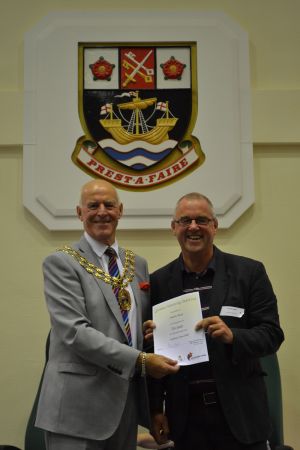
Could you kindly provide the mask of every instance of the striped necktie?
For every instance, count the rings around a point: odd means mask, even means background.
[[[109,256],[108,267],[109,274],[113,277],[118,277],[120,274],[119,269],[117,263],[116,254],[115,250],[111,247],[109,247],[105,250],[105,254]],[[132,346],[132,339],[129,321],[128,312],[128,311],[121,308],[120,308],[123,319],[126,332],[129,345]],[[113,292],[118,300],[118,296],[119,288],[113,288]]]

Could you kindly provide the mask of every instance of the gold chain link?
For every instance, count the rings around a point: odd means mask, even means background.
[[[134,263],[135,261],[134,254],[131,250],[125,249],[125,260],[124,269],[122,275],[117,277],[113,277],[104,271],[104,270],[90,262],[85,258],[79,254],[76,250],[68,246],[63,247],[56,250],[61,251],[72,256],[87,272],[99,279],[111,285],[113,289],[119,288],[120,289],[125,289],[132,280],[133,280],[135,271]]]

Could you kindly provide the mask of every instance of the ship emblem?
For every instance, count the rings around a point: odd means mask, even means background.
[[[81,169],[93,176],[106,179],[122,188],[137,190],[158,188],[163,183],[175,182],[200,166],[206,160],[198,139],[191,134],[196,119],[197,109],[195,62],[196,52],[195,45],[182,43],[171,46],[152,44],[146,46],[81,43],[79,47],[79,116],[86,135],[79,138],[72,156],[73,162]]]
[[[168,132],[174,128],[178,119],[172,116],[168,106],[168,102],[157,101],[157,97],[141,99],[138,92],[125,93],[115,97],[132,97],[131,101],[116,104],[110,103],[103,105],[100,113],[107,117],[100,120],[101,125],[111,135],[113,139],[108,139],[100,140],[99,144],[110,157],[115,158],[118,162],[135,170],[143,170],[157,163],[157,161],[169,154],[176,145],[178,141],[170,140]],[[149,125],[150,120],[156,112],[161,113],[154,125]],[[143,112],[152,107],[154,112],[149,113],[147,119]],[[119,155],[115,154],[119,151]]]

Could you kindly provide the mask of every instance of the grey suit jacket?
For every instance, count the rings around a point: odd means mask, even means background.
[[[136,359],[143,345],[142,322],[149,317],[149,303],[148,292],[139,289],[139,283],[149,279],[146,261],[139,256],[135,256],[135,276],[131,284],[136,303],[138,321],[137,328],[137,349],[128,346],[121,313],[111,286],[90,274],[71,256],[62,252],[56,252],[45,259],[43,266],[46,301],[52,325],[49,357],[44,376],[37,412],[36,426],[52,432],[98,440],[105,440],[113,434],[118,425],[125,406],[129,385],[135,372]],[[93,264],[99,265],[97,257],[83,236],[80,241],[72,247]],[[142,403],[146,395],[144,382],[141,378],[139,397]],[[124,263],[124,250],[120,248],[120,256]]]

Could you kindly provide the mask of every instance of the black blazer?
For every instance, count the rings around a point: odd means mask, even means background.
[[[270,424],[266,390],[259,358],[276,352],[284,339],[284,334],[280,327],[276,298],[263,264],[251,259],[222,252],[215,247],[216,269],[211,297],[210,315],[220,315],[221,309],[224,305],[244,308],[244,315],[240,318],[222,315],[222,319],[231,329],[235,338],[231,345],[218,342],[208,337],[207,342],[210,360],[222,408],[232,432],[239,442],[246,444],[267,440],[270,434]],[[176,375],[169,376],[162,380],[154,380],[150,382],[150,402],[152,411],[162,411],[162,403],[164,399],[172,437],[176,441],[183,432],[187,418],[188,390],[186,371],[181,369]],[[182,274],[179,258],[151,274],[151,296],[153,305],[182,294]]]

